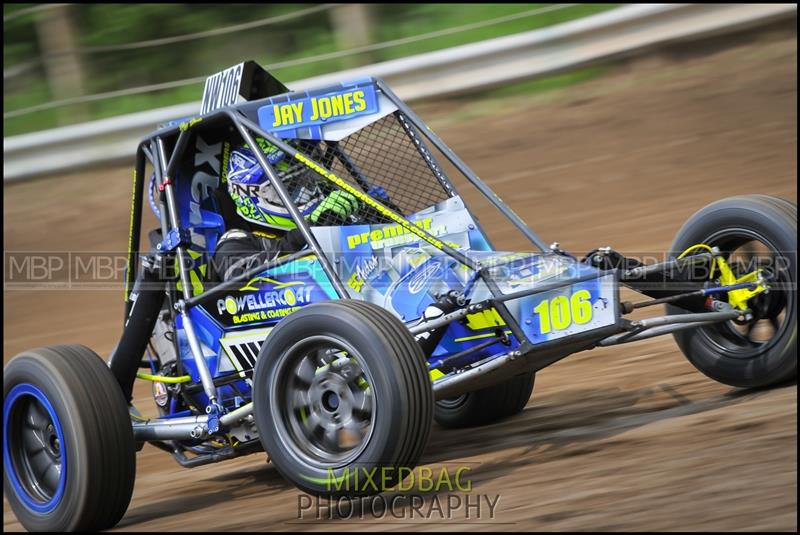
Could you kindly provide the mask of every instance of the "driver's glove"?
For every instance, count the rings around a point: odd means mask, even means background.
[[[317,225],[333,225],[345,223],[349,217],[356,214],[359,208],[359,201],[351,194],[342,190],[336,190],[326,197],[312,212],[309,217],[312,224]]]

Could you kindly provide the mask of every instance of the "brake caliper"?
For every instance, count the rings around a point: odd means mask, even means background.
[[[760,268],[752,272],[737,278],[734,274],[731,268],[722,256],[716,256],[715,261],[720,273],[719,281],[722,286],[736,286],[751,283],[750,287],[746,287],[734,289],[728,291],[728,302],[733,306],[741,310],[746,310],[748,307],[748,301],[754,297],[768,290],[766,281]],[[754,282],[755,286],[751,286]]]

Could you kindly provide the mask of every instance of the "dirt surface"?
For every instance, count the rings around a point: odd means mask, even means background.
[[[261,454],[191,470],[182,469],[166,454],[147,445],[138,457],[138,474],[132,504],[118,527],[124,530],[420,530],[506,529],[547,530],[797,530],[797,384],[751,392],[721,385],[696,372],[668,337],[577,354],[539,373],[533,397],[521,415],[481,429],[450,431],[435,427],[422,463],[432,468],[467,466],[473,485],[470,500],[499,498],[491,517],[485,503],[479,519],[474,508],[468,520],[464,508],[439,514],[432,504],[447,501],[449,492],[427,493],[423,509],[400,509],[405,518],[316,520],[313,510],[298,519],[299,492],[287,484]],[[605,244],[627,253],[659,253],[667,248],[680,225],[695,211],[715,199],[737,194],[766,193],[797,201],[797,35],[769,34],[752,41],[696,52],[686,49],[638,60],[586,84],[547,94],[491,100],[447,102],[418,106],[420,114],[547,242],[558,240],[567,251],[580,252]],[[125,251],[130,193],[130,168],[91,171],[3,187],[5,251]],[[122,319],[122,290],[9,290],[4,291],[4,362],[25,348],[56,343],[84,343],[106,356],[117,341]],[[144,413],[154,413],[146,384],[136,387],[136,403]],[[495,245],[511,250],[525,247],[521,238],[503,233]],[[4,530],[22,529],[4,500]],[[496,215],[479,208],[477,213],[486,227],[496,227]]]

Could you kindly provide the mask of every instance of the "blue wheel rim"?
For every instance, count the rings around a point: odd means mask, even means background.
[[[8,479],[16,495],[25,507],[38,514],[46,514],[52,512],[59,504],[64,494],[67,476],[67,454],[63,430],[57,413],[45,394],[36,386],[29,383],[21,383],[13,387],[4,400],[3,440],[4,444],[4,468]],[[59,472],[56,484],[47,484],[44,477],[53,466]],[[50,463],[44,473],[37,476],[31,463],[41,466],[42,461],[50,458]],[[32,453],[24,439],[41,441],[42,448]],[[34,463],[33,458],[37,458],[38,462]],[[46,479],[52,480],[52,476]]]

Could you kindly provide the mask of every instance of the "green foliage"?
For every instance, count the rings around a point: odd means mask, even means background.
[[[276,63],[301,59],[338,50],[329,12],[321,11],[284,22],[223,35],[133,50],[109,51],[86,51],[81,55],[85,93],[94,94],[208,75],[245,59],[252,59],[268,67]],[[200,32],[307,9],[312,5],[277,4],[72,4],[71,14],[81,49],[111,46]],[[372,42],[383,42],[480,22],[548,6],[544,4],[372,4]],[[54,100],[47,85],[36,34],[35,13],[27,13],[4,23],[4,69],[29,63],[27,70],[4,83],[4,113]],[[381,49],[355,57],[358,63],[382,61],[539,28],[610,9],[617,4],[588,4],[552,11],[484,27]],[[98,101],[83,105],[91,120],[198,100],[203,89],[201,83],[171,89]],[[4,120],[5,136],[59,126],[64,117],[63,110],[51,109]],[[277,69],[273,71],[280,80],[290,81],[351,67],[353,59],[336,58]],[[30,7],[36,4],[4,4],[4,15]]]

